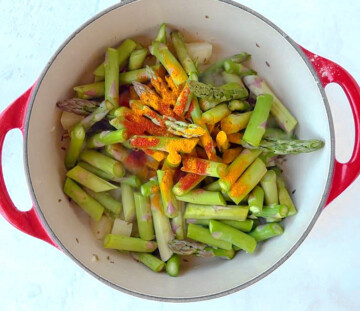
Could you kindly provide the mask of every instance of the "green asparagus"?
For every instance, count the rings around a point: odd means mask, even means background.
[[[104,248],[116,249],[118,250],[138,252],[142,252],[151,253],[157,249],[157,243],[153,241],[146,241],[139,238],[111,234],[107,234],[104,239],[104,243],[103,244]]]
[[[68,170],[75,166],[76,163],[84,143],[85,137],[85,130],[81,123],[79,123],[75,126],[74,126],[70,133],[70,145],[65,157],[65,165]]]
[[[142,263],[149,268],[155,272],[161,272],[164,268],[165,267],[165,263],[161,260],[157,258],[157,257],[153,255],[148,253],[132,252],[131,255],[135,260]]]
[[[150,201],[148,197],[145,197],[140,194],[141,193],[135,192],[134,195],[135,204],[137,221],[138,228],[140,236],[141,239],[150,241],[154,239],[155,238],[153,226],[153,222],[151,212]]]

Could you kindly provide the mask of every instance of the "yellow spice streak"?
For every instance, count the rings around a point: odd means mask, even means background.
[[[243,149],[241,147],[237,147],[237,148],[228,149],[224,151],[222,158],[222,162],[226,164],[230,164],[241,152]]]
[[[226,134],[224,131],[220,131],[217,135],[216,137],[216,141],[219,149],[223,150],[228,149],[230,145]]]
[[[161,201],[160,202],[161,198],[161,197],[158,191],[157,193],[156,193],[152,195],[151,196],[151,207],[154,211],[155,210],[159,212],[162,212]]]
[[[141,94],[140,98],[143,103],[144,104],[151,107],[156,110],[159,110],[159,107],[161,103],[161,100],[159,96],[153,91],[148,91],[150,92],[145,92]]]
[[[148,155],[150,156],[157,161],[160,162],[166,157],[166,153],[161,151],[152,150],[148,149],[144,149],[143,151]]]
[[[243,161],[239,161],[236,166],[232,166],[225,177],[222,178],[227,181],[231,184],[231,185],[235,183],[236,179],[243,173],[248,166],[250,164],[245,160],[241,160]]]
[[[171,89],[173,94],[174,94],[175,99],[177,99],[181,92],[182,88],[181,88],[176,85],[171,77],[172,76],[165,76],[165,79],[168,85]]]
[[[239,182],[235,184],[234,184],[230,191],[230,195],[233,197],[238,197],[243,195],[249,191],[250,185],[245,183]]]
[[[204,129],[199,126],[195,128],[186,128],[183,130],[186,135],[190,135],[194,136],[199,137],[205,134],[207,132]]]
[[[156,91],[160,94],[162,99],[162,103],[169,106],[175,104],[176,100],[177,97],[175,96],[174,92],[171,91],[168,86],[165,82],[160,76],[156,75],[156,77],[152,79],[151,78],[151,83],[154,87]]]
[[[178,84],[180,84],[184,83],[187,79],[188,78],[186,74],[182,69],[181,67],[176,65],[173,61],[174,60],[170,59],[165,55],[164,56],[164,66],[172,77],[180,83]]]
[[[169,202],[171,198],[171,190],[173,186],[173,180],[174,172],[176,172],[172,169],[168,169],[166,170],[162,180],[160,184],[160,188],[163,190],[162,192],[165,197],[166,201]]]
[[[229,142],[232,143],[241,144],[242,136],[243,138],[243,133],[235,133],[233,134],[229,134],[227,137]]]

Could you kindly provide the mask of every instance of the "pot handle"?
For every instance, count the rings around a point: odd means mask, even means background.
[[[20,211],[16,208],[9,195],[4,181],[2,163],[0,163],[0,213],[8,222],[21,231],[35,237],[45,241],[56,247],[56,244],[51,239],[44,228],[36,213],[34,206],[28,211]],[[19,128],[24,136],[24,126],[29,99],[34,86],[32,86],[9,106],[0,114],[0,157],[2,160],[2,153],[4,140],[7,133],[12,129]]]
[[[349,101],[353,115],[355,127],[355,140],[353,152],[350,160],[346,163],[340,163],[335,158],[334,172],[329,194],[326,204],[327,205],[331,202],[347,188],[360,174],[360,139],[359,135],[360,127],[360,90],[359,86],[353,77],[343,68],[337,64],[327,59],[317,55],[301,47],[304,52],[312,64],[323,86],[324,87],[330,83],[336,83],[340,85],[344,91]]]

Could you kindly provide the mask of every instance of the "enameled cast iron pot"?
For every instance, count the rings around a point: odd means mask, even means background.
[[[340,66],[300,47],[281,30],[256,12],[234,2],[223,0],[155,0],[151,1],[135,0],[120,3],[98,14],[71,35],[50,60],[36,83],[4,111],[0,114],[0,154],[6,133],[13,128],[20,128],[24,135],[24,159],[27,178],[34,205],[30,211],[22,212],[16,209],[9,196],[4,183],[2,169],[0,165],[0,210],[2,215],[19,230],[50,243],[69,256],[84,269],[103,282],[121,291],[145,298],[178,302],[214,298],[240,290],[258,281],[276,269],[293,253],[306,237],[325,206],[346,189],[360,173],[360,143],[358,134],[360,129],[360,90],[354,79]],[[106,47],[115,45],[124,38],[153,38],[158,27],[161,22],[167,22],[170,27],[177,28],[195,39],[207,40],[213,44],[216,59],[243,51],[252,54],[251,66],[263,76],[299,121],[297,133],[302,139],[317,138],[325,141],[325,146],[322,150],[309,154],[290,156],[284,166],[285,174],[290,190],[297,189],[294,198],[299,214],[285,220],[285,232],[282,237],[270,240],[259,248],[253,256],[241,252],[231,261],[221,261],[214,259],[198,260],[188,263],[183,274],[176,279],[163,274],[156,274],[125,256],[115,252],[103,249],[100,242],[96,240],[90,230],[87,217],[81,213],[80,209],[70,205],[62,190],[65,173],[60,145],[61,127],[59,122],[60,112],[54,107],[57,101],[72,96],[72,86],[91,81],[91,71],[102,59]],[[334,157],[334,133],[332,120],[324,87],[331,82],[337,83],[344,89],[352,109],[355,123],[355,144],[352,156],[348,163],[340,164]],[[100,260],[92,262],[92,254],[97,254]],[[110,255],[114,263],[104,259]]]

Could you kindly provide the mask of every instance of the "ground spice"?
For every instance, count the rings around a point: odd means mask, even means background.
[[[188,174],[180,179],[179,183],[182,190],[187,190],[192,188],[193,186],[194,185],[198,183],[199,179],[203,179],[204,178],[200,175],[195,174],[191,173],[188,173]]]
[[[230,191],[230,195],[233,197],[237,197],[243,195],[247,192],[248,188],[248,185],[240,183],[236,183],[238,184],[234,184]]]
[[[183,165],[182,170],[185,171],[200,175],[205,175],[210,163],[206,160],[201,159],[192,157],[185,157],[183,161]]]
[[[135,138],[131,140],[130,144],[135,147],[142,148],[156,147],[159,142],[159,139],[155,137],[135,137]]]
[[[175,106],[174,109],[175,114],[179,115],[177,116],[181,116],[183,115],[187,105],[189,98],[189,97],[191,94],[190,88],[189,88],[187,84],[183,89],[178,98]]]

